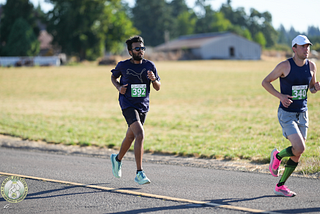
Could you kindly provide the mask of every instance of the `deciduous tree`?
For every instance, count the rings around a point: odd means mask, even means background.
[[[173,30],[171,11],[171,9],[168,5],[165,0],[158,0],[154,1],[146,0],[136,0],[136,5],[132,8],[133,20],[134,26],[141,31],[141,35],[144,39],[147,46],[155,46],[164,43],[165,39],[165,33]]]
[[[128,37],[137,32],[137,30],[133,28],[131,22],[127,17],[122,8],[121,1],[119,0],[97,0],[93,1],[89,0],[72,0],[68,1],[62,0],[49,0],[54,6],[53,10],[48,12],[47,16],[48,24],[47,29],[54,37],[53,42],[61,47],[62,51],[70,55],[78,56],[82,60],[86,59],[93,60],[102,55],[104,51],[115,51],[119,43],[124,43],[123,39]]]

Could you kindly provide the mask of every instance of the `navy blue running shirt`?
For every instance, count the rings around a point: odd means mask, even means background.
[[[155,75],[157,82],[161,79],[159,77],[155,66],[153,62],[145,59],[143,59],[141,64],[133,64],[128,58],[127,60],[119,62],[115,68],[115,69],[110,70],[115,78],[120,78],[120,86],[128,84],[126,93],[124,95],[119,93],[119,102],[121,109],[126,109],[132,107],[143,113],[150,111],[149,110],[149,100],[150,86],[151,80],[147,76],[147,72],[148,70],[152,71]]]
[[[301,67],[297,66],[292,58],[288,59],[290,63],[291,68],[289,73],[286,77],[282,78],[280,76],[280,85],[281,93],[284,94],[288,95],[293,96],[292,101],[293,101],[288,108],[284,107],[281,102],[279,107],[286,111],[291,112],[303,112],[307,111],[307,94],[310,82],[312,78],[311,72],[310,71],[309,62],[307,59],[305,64]]]

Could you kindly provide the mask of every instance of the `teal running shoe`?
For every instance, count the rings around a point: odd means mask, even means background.
[[[136,182],[140,185],[147,184],[151,183],[151,182],[146,176],[144,172],[145,171],[140,171],[136,174],[135,181]]]
[[[111,160],[112,166],[112,170],[113,174],[116,178],[120,178],[122,174],[121,170],[122,164],[122,163],[117,161],[116,158],[117,154],[111,154],[110,158]]]

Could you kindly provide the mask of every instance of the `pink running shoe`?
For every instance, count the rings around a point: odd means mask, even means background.
[[[282,161],[277,159],[276,154],[277,154],[280,152],[275,148],[271,153],[269,168],[269,169],[271,173],[274,177],[278,177],[279,175],[279,167],[281,162]]]
[[[296,193],[288,189],[287,186],[283,185],[279,187],[278,188],[277,184],[274,190],[274,193],[277,195],[285,196],[286,197],[292,197],[296,196]]]

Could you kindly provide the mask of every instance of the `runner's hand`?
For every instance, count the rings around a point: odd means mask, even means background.
[[[291,101],[292,97],[293,96],[286,95],[282,95],[280,98],[280,100],[283,106],[287,108],[289,107],[291,103],[293,103],[292,99]]]
[[[156,78],[153,72],[149,70],[148,69],[147,74],[148,78],[152,81],[156,80]]]
[[[124,95],[126,92],[128,84],[127,84],[120,86],[118,90],[119,90],[119,93]]]

